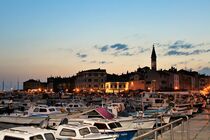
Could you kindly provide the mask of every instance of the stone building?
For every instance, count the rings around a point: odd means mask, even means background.
[[[30,90],[39,91],[43,91],[47,89],[47,83],[43,82],[42,82],[39,80],[30,79],[30,80],[23,82],[23,90],[26,91]]]
[[[104,87],[105,81],[106,83],[107,74],[105,69],[100,69],[100,68],[98,69],[94,69],[78,72],[80,73],[77,73],[75,80],[75,87],[77,91],[90,92],[103,92],[105,90]]]

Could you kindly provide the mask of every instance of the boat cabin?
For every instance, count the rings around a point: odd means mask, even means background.
[[[87,108],[88,107],[81,103],[71,102],[73,103],[69,103],[66,107],[65,109],[69,112],[75,112],[80,111]]]
[[[120,122],[116,121],[110,121],[99,119],[94,119],[96,120],[93,119],[91,120],[85,120],[84,123],[94,125],[92,126],[96,126],[99,130],[113,130],[117,128],[122,128],[122,124],[121,126]]]
[[[58,126],[57,131],[56,129],[55,135],[57,139],[66,139],[83,140],[92,140],[109,139],[115,139],[116,137],[117,136],[101,134],[98,129],[97,127],[90,125],[83,124],[77,123],[76,122],[72,124],[66,124]]]
[[[7,129],[0,131],[0,138],[3,140],[56,140],[54,136],[54,135],[53,131],[48,130],[44,129],[37,128],[33,127],[14,127],[16,128]]]
[[[27,113],[28,113],[28,116],[44,116],[52,114],[57,114],[61,113],[61,108],[60,107],[56,107],[50,106],[51,107],[45,106],[34,106],[30,108]]]

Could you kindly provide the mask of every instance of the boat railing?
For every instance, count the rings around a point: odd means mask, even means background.
[[[189,140],[189,129],[188,131],[189,125],[189,120],[188,116],[186,116],[187,122],[187,128],[186,133],[188,134],[184,135],[184,119],[182,118],[178,119],[174,121],[159,127],[143,134],[138,136],[133,139],[136,140],[144,140],[150,138],[152,135],[154,140],[158,140],[158,139],[160,135],[160,139],[163,139],[163,131],[166,130],[170,130],[170,138],[168,139],[173,140],[174,140],[174,136],[175,130],[174,132],[174,127],[177,126],[178,123],[181,123],[181,137],[180,135],[181,140],[184,140],[184,138],[188,140]]]

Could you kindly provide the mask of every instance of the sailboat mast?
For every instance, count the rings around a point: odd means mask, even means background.
[[[19,91],[19,77],[17,80],[17,91]]]
[[[2,86],[2,91],[4,91],[4,81],[3,79]]]

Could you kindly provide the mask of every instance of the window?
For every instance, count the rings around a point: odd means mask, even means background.
[[[122,126],[119,122],[115,122],[116,126],[118,127],[122,127]]]
[[[110,123],[108,124],[111,129],[117,128],[118,127],[114,124],[116,123]]]
[[[90,131],[93,133],[99,133],[99,130],[95,127],[90,127]]]
[[[44,134],[44,135],[46,139],[47,140],[55,140],[55,138],[53,134],[51,133],[48,133]]]
[[[61,108],[58,108],[57,106],[56,111],[61,111]]]
[[[80,105],[75,105],[73,106],[78,108],[79,106]]]
[[[86,136],[84,135],[90,134],[90,132],[88,128],[83,128],[79,130],[79,132],[81,136]]]
[[[32,111],[35,112],[39,112],[39,108],[36,108]]]
[[[73,107],[72,103],[71,105],[70,103],[69,107]]]
[[[45,139],[41,136],[43,135],[38,135],[30,137],[30,140],[43,140]]]
[[[96,126],[99,130],[102,129],[108,129],[106,125],[107,124],[99,123],[95,123],[94,126]]]
[[[70,112],[71,112],[71,109],[70,108],[66,108],[67,111]]]
[[[60,133],[61,136],[68,136],[75,137],[76,136],[76,132],[75,131],[70,129],[64,129],[66,128],[62,129],[62,131]]]
[[[9,136],[5,136],[3,140],[25,140],[22,138],[13,137]]]
[[[54,112],[56,110],[54,108],[50,108],[49,110],[50,112]]]
[[[40,108],[40,112],[47,112],[47,109],[43,108]]]
[[[162,103],[165,102],[161,99],[157,99],[156,98],[155,103]]]

